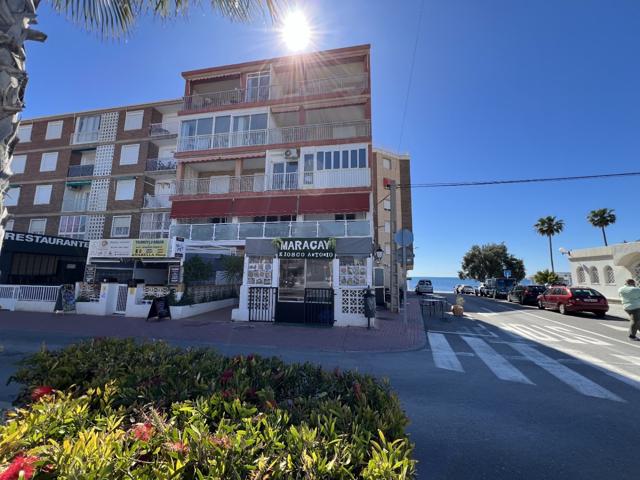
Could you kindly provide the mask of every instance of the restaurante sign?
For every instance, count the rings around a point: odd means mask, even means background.
[[[329,238],[287,238],[277,240],[278,258],[316,258],[333,259],[335,256],[335,239]]]

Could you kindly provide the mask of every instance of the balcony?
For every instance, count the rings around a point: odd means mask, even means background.
[[[170,197],[172,196],[167,194],[163,195],[154,195],[146,194],[144,197],[143,208],[147,209],[148,208],[152,208],[156,209],[161,208],[171,208],[171,202]]]
[[[70,196],[66,195],[63,197],[62,208],[62,212],[83,212],[87,210],[89,197],[88,191],[86,194],[78,195],[74,195]]]
[[[220,223],[216,224],[182,224],[172,225],[170,231],[170,237],[183,237],[188,240],[203,241],[241,241],[252,238],[313,237],[366,237],[371,235],[371,225],[369,220],[330,220],[326,221],[273,222]]]
[[[295,126],[238,132],[181,137],[178,143],[178,152],[221,149],[262,145],[273,145],[306,142],[312,141],[343,140],[361,137],[371,137],[371,125],[369,120],[360,120],[358,121]]]
[[[214,176],[206,178],[179,180],[176,185],[176,195],[191,195],[222,194],[248,192],[257,192],[310,189],[369,187],[371,183],[371,173],[369,168],[355,168],[308,172],[300,172],[268,175],[262,174],[239,176]]]
[[[149,136],[153,137],[174,136],[178,134],[179,130],[179,124],[177,120],[169,122],[151,124],[149,128]]]
[[[71,142],[73,144],[79,144],[94,143],[98,142],[99,135],[99,131],[89,131],[73,132]]]
[[[357,95],[365,92],[368,88],[368,73],[362,73],[354,75],[333,77],[281,85],[261,86],[249,88],[238,88],[231,90],[200,94],[184,97],[183,111],[195,111],[221,107],[231,105],[243,104],[298,97],[302,97],[337,93],[345,95]]]
[[[73,165],[68,168],[67,177],[75,177],[92,176],[94,171],[94,164],[88,164],[86,165]]]
[[[177,163],[174,157],[168,157],[166,158],[161,158],[147,159],[145,169],[145,171],[150,172],[168,173],[176,170]]]

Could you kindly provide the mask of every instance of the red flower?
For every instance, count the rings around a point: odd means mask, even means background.
[[[179,441],[175,442],[169,442],[166,446],[170,451],[182,454],[187,454],[189,450],[189,446],[184,443]]]
[[[224,384],[228,383],[231,378],[232,378],[234,374],[234,370],[232,369],[226,369],[221,375],[220,380],[220,384]]]
[[[22,472],[22,479],[27,480],[31,479],[35,471],[34,464],[39,459],[34,456],[24,456],[20,455],[15,457],[11,464],[9,466],[4,472],[0,473],[0,480],[18,480]]]
[[[227,389],[222,392],[222,396],[224,400],[228,400],[234,397],[234,392],[231,390],[230,390]]]
[[[31,397],[32,401],[37,401],[41,398],[45,396],[50,395],[54,393],[54,389],[50,386],[38,386],[32,390]]]
[[[231,442],[229,438],[225,435],[221,436],[214,436],[210,437],[212,443],[217,446],[223,449],[227,449],[231,447]]]
[[[134,427],[132,431],[134,437],[138,440],[142,441],[147,442],[151,439],[153,432],[153,426],[148,423],[137,423]]]

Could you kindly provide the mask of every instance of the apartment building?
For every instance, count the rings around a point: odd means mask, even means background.
[[[396,248],[398,264],[403,262],[398,248],[393,239],[391,216],[391,200],[388,185],[394,181],[399,187],[396,191],[396,231],[403,229],[413,230],[412,225],[412,204],[411,189],[405,187],[411,183],[410,168],[410,156],[406,154],[400,154],[380,148],[373,147],[372,167],[374,181],[373,185],[374,207],[373,217],[374,221],[374,237],[376,245],[383,249],[385,253],[381,262],[376,264],[375,281],[377,287],[384,286],[386,290],[390,288],[391,270],[391,249]],[[398,285],[403,288],[406,277],[407,271],[413,269],[414,259],[413,255],[414,249],[409,247],[407,257],[407,268],[398,267]]]

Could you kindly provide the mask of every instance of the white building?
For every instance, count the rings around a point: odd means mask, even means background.
[[[618,290],[624,284],[626,280],[632,278],[640,283],[640,242],[632,242],[600,247],[570,251],[568,257],[571,267],[572,277],[576,286],[589,286],[599,291],[610,300],[619,301]]]

